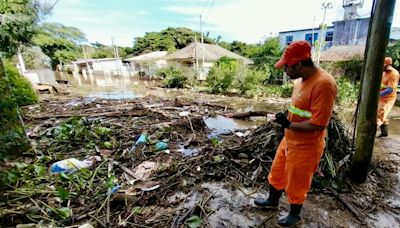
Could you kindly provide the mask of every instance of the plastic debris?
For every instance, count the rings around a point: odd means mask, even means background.
[[[189,116],[190,114],[190,112],[188,111],[183,111],[179,113],[179,116],[182,117]]]
[[[155,144],[155,147],[156,151],[160,151],[163,150],[168,149],[168,144],[162,141],[158,142]]]
[[[94,162],[94,161],[98,161],[102,159],[97,156],[92,156],[94,157],[89,157],[89,158],[82,161],[79,160],[75,158],[71,158],[56,162],[50,166],[50,173],[54,174],[59,173],[71,173],[77,170],[84,168],[88,168],[92,166]]]

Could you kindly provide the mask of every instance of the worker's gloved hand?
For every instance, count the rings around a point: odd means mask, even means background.
[[[287,118],[285,114],[282,112],[280,112],[275,115],[275,122],[281,125],[282,125],[283,128],[289,128],[289,127],[291,123]]]

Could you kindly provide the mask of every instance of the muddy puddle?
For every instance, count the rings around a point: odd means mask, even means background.
[[[204,199],[208,199],[205,209],[209,209],[214,212],[209,215],[204,223],[211,227],[277,227],[277,220],[282,217],[286,216],[289,207],[285,196],[282,197],[280,206],[278,210],[269,210],[256,207],[253,202],[255,198],[268,196],[267,190],[256,188],[248,188],[238,185],[230,183],[211,182],[201,183],[201,190],[185,193],[179,192],[169,198],[169,202],[173,203],[178,201],[182,202],[179,206],[180,209],[193,210],[197,204],[204,202]],[[297,227],[360,227],[354,219],[345,211],[336,209],[332,211],[332,207],[340,207],[331,197],[319,197],[314,195],[305,203],[303,213],[303,221]]]

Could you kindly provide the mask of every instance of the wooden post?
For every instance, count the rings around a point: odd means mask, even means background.
[[[373,15],[368,40],[366,57],[364,61],[363,81],[361,91],[361,96],[360,107],[357,119],[356,136],[356,150],[352,160],[352,165],[350,173],[350,178],[356,182],[365,182],[371,160],[375,137],[377,128],[376,121],[379,92],[383,69],[383,63],[385,55],[385,51],[388,43],[393,15],[396,0],[377,0]]]

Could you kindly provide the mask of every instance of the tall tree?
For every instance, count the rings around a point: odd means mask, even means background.
[[[144,37],[136,37],[134,40],[133,54],[137,55],[154,51],[172,51],[186,47],[190,43],[194,42],[196,36],[198,41],[200,41],[201,34],[190,29],[186,28],[172,28],[170,27],[166,29],[159,32],[152,32],[146,33]],[[205,43],[215,43],[213,39],[212,39],[205,35],[204,40]]]
[[[30,0],[0,0],[0,49],[5,55],[10,56],[14,55],[17,51],[18,47],[22,44],[30,43],[31,39],[35,32],[36,24],[38,20],[38,7]]]
[[[49,56],[52,62],[52,66],[55,67],[56,64],[71,61],[83,56],[80,46],[82,42],[86,41],[85,34],[78,29],[77,28],[65,26],[61,24],[55,23],[43,23],[39,28],[38,34],[34,36],[33,41],[34,39],[35,44],[39,46],[46,55]]]

